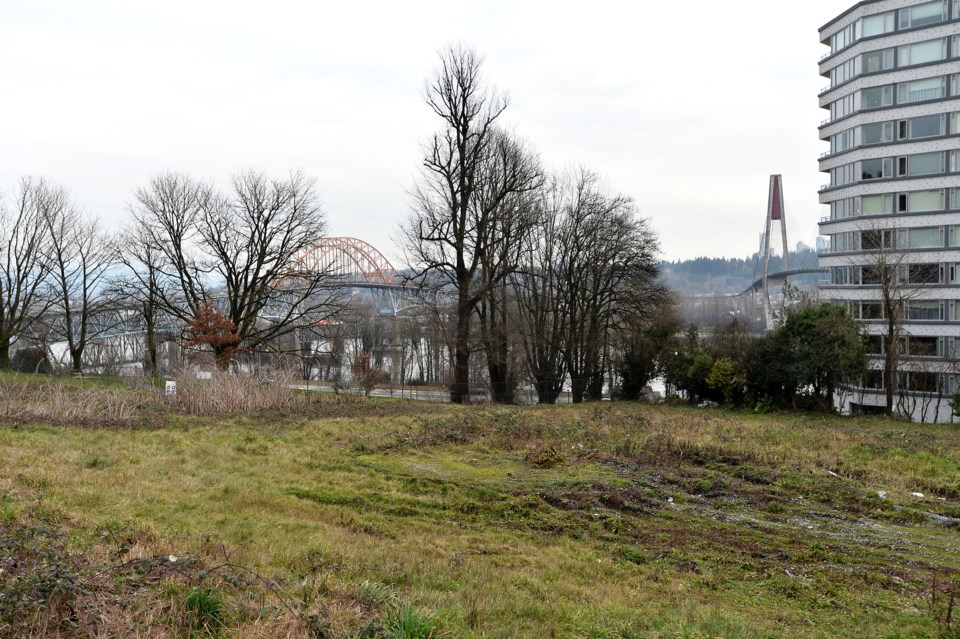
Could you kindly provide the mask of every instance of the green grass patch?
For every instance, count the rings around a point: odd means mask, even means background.
[[[758,415],[612,404],[548,408],[453,407],[390,400],[304,406],[286,413],[207,418],[162,413],[164,426],[148,429],[95,428],[37,424],[0,427],[0,524],[20,525],[41,513],[67,531],[70,551],[108,565],[157,556],[196,557],[199,571],[172,590],[146,584],[138,613],[158,628],[233,636],[254,636],[257,628],[333,637],[945,637],[944,614],[960,570],[958,475],[960,432],[953,427],[911,425],[874,418],[845,419],[787,414]],[[241,566],[226,581],[216,567]]]

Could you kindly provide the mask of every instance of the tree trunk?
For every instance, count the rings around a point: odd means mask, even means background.
[[[471,323],[471,309],[466,296],[466,291],[461,289],[458,307],[457,328],[455,337],[453,381],[450,388],[450,403],[464,404],[469,402],[469,359],[470,351],[469,346]]]
[[[149,318],[146,323],[146,346],[148,358],[145,363],[148,369],[144,372],[152,376],[156,376],[158,368],[158,356],[155,331],[154,322]]]
[[[604,372],[602,368],[594,370],[590,376],[587,388],[587,399],[590,401],[602,401],[602,393]]]
[[[889,416],[893,415],[894,397],[896,370],[896,359],[895,355],[896,339],[896,326],[893,314],[892,304],[887,304],[889,310],[887,314],[888,319],[887,326],[888,333],[885,337],[886,346],[884,356],[884,369],[883,373],[885,393],[885,414]]]
[[[491,395],[491,399],[494,403],[503,404],[513,404],[515,399],[514,396],[514,386],[512,377],[509,371],[508,365],[498,362],[488,361],[488,372],[490,377]]]
[[[213,346],[214,357],[217,370],[224,372],[228,371],[232,356],[232,348],[228,347],[223,347]]]
[[[587,388],[588,382],[588,377],[580,375],[575,376],[571,374],[571,385],[572,403],[577,404],[582,403],[584,399],[584,394]]]
[[[83,348],[71,348],[70,353],[72,364],[72,374],[77,375],[81,375],[83,371],[82,368],[82,356]]]
[[[0,336],[0,371],[11,370],[10,349],[12,340],[10,336]]]

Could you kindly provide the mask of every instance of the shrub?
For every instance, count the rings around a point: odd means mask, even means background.
[[[45,350],[39,347],[28,347],[16,351],[11,358],[11,365],[12,369],[19,372],[35,374],[52,374],[52,368]]]
[[[47,524],[21,525],[12,521],[0,520],[0,625],[8,624],[13,632],[10,636],[23,636],[32,625],[57,626],[71,614],[74,600],[84,592],[78,584],[78,567],[65,551],[65,540],[62,532]],[[37,617],[42,615],[46,618],[38,622]]]
[[[352,365],[351,371],[354,384],[363,392],[366,397],[369,397],[372,391],[377,387],[381,380],[382,376],[382,371],[371,366],[371,358],[369,353],[363,353],[356,356]]]
[[[62,382],[48,384],[16,383],[3,385],[0,394],[0,417],[20,419],[36,419],[94,421],[127,421],[137,417],[138,405],[147,396],[127,389],[103,388],[85,388]]]
[[[268,380],[255,375],[217,371],[207,379],[191,378],[185,375],[177,379],[176,394],[166,398],[168,402],[185,412],[195,414],[245,413],[266,410],[286,409],[305,403],[307,399],[290,388],[295,378],[291,372],[278,372]]]
[[[746,381],[746,377],[739,365],[735,362],[727,358],[719,358],[713,364],[706,381],[710,388],[722,393],[725,404],[729,406],[737,406],[742,402]]]

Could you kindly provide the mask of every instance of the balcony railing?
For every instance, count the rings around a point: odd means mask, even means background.
[[[918,91],[910,91],[906,96],[906,100],[900,100],[905,103],[916,102],[937,99],[943,97],[943,92],[942,88],[935,88],[933,89],[929,89]]]

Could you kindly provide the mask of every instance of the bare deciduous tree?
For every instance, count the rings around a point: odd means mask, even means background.
[[[486,359],[492,400],[497,403],[514,404],[514,391],[518,381],[518,356],[515,302],[508,279],[519,269],[528,245],[527,238],[533,233],[538,220],[534,197],[542,179],[538,158],[513,138],[498,131],[493,147],[494,151],[483,169],[483,182],[477,192],[477,207],[492,210],[480,258],[479,280],[482,296],[477,307],[481,340]],[[504,195],[504,186],[510,182],[524,186]]]
[[[434,275],[453,287],[456,296],[455,325],[453,337],[453,377],[450,389],[451,401],[458,403],[469,401],[471,319],[489,284],[479,277],[483,259],[489,250],[490,231],[504,202],[513,195],[532,189],[539,178],[539,174],[523,164],[504,164],[497,171],[496,154],[505,147],[497,144],[502,138],[494,126],[508,105],[506,97],[484,85],[481,76],[482,57],[465,47],[452,47],[441,53],[441,66],[427,88],[426,102],[443,123],[443,129],[436,133],[426,147],[422,175],[413,192],[413,213],[401,232],[409,261],[422,279]],[[499,277],[507,277],[511,269],[504,269]]]
[[[876,291],[876,300],[862,304],[858,317],[865,320],[880,320],[879,349],[882,358],[881,375],[885,398],[884,411],[888,416],[894,414],[898,396],[901,392],[899,370],[904,351],[906,333],[904,325],[909,301],[919,296],[922,285],[939,282],[941,268],[939,264],[911,264],[906,260],[908,252],[897,246],[898,228],[886,221],[877,221],[863,229],[857,238],[856,248],[864,252],[851,258],[850,263],[859,285],[874,287]]]
[[[158,348],[159,344],[158,331],[164,288],[170,284],[162,278],[161,269],[163,254],[159,246],[151,242],[149,230],[137,223],[121,232],[117,242],[116,260],[125,267],[125,274],[114,279],[111,285],[111,294],[119,303],[133,306],[141,318],[144,329],[144,373],[155,376],[159,368]]]
[[[537,213],[537,220],[532,233],[527,235],[522,266],[511,279],[518,320],[517,324],[527,370],[541,404],[555,404],[563,388],[567,375],[564,351],[567,317],[562,301],[564,295],[557,256],[564,192],[560,182],[553,177],[540,191],[534,205]]]
[[[137,190],[133,213],[138,226],[147,235],[148,243],[163,254],[158,271],[168,285],[160,287],[160,304],[165,311],[185,321],[195,317],[201,309],[212,303],[235,325],[242,349],[252,349],[295,330],[305,322],[317,321],[333,312],[335,295],[324,288],[328,274],[297,266],[299,257],[318,243],[327,230],[314,180],[297,171],[284,180],[269,179],[260,171],[246,170],[233,177],[230,195],[219,194],[213,187],[182,174],[168,173],[155,177],[148,186]],[[224,363],[224,353],[213,346],[216,361]]]
[[[41,214],[50,242],[50,279],[54,300],[52,307],[61,314],[54,323],[54,334],[66,341],[71,361],[71,368],[74,373],[81,373],[83,353],[93,332],[93,316],[101,300],[99,296],[101,284],[107,271],[113,263],[114,252],[112,240],[99,226],[95,220],[88,219],[77,208],[65,189],[56,186],[41,205]]]
[[[585,392],[593,401],[601,398],[604,376],[608,371],[610,332],[629,305],[640,306],[658,298],[663,290],[657,281],[657,263],[658,241],[646,221],[637,217],[633,202],[625,196],[607,194],[595,174],[581,168],[571,182],[572,192],[565,206],[565,214],[559,237],[560,242],[557,259],[563,293],[562,305],[567,315],[564,351],[566,366],[571,378],[571,389],[574,402],[582,401]]]
[[[19,184],[13,209],[8,209],[0,201],[0,370],[10,369],[10,347],[15,338],[30,329],[31,324],[49,307],[50,299],[46,294],[46,282],[49,266],[49,236],[43,223],[41,211],[45,206],[44,201],[55,196],[55,189],[42,179],[23,178]]]

